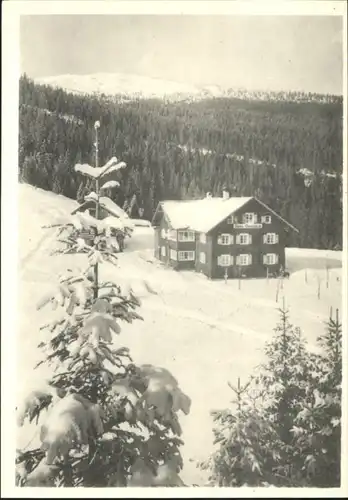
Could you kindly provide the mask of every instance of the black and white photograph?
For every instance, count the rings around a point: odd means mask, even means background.
[[[347,374],[347,262],[346,90],[347,81],[346,2],[219,2],[214,12],[214,2],[128,2],[72,2],[13,2],[6,2],[5,16],[18,8],[2,29],[13,36],[5,45],[6,56],[2,129],[11,142],[3,140],[2,173],[11,171],[13,187],[2,184],[2,299],[4,303],[2,387],[7,424],[2,423],[2,484],[18,495],[54,495],[52,488],[69,488],[64,494],[83,497],[145,495],[154,487],[154,495],[176,496],[178,486],[185,495],[232,496],[279,496],[279,492],[308,496],[347,496],[346,378]]]

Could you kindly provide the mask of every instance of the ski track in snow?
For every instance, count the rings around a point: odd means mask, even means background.
[[[186,309],[165,305],[163,303],[159,303],[155,304],[150,302],[146,302],[146,309],[155,311],[160,310],[161,312],[174,317],[179,317],[194,320],[209,326],[212,328],[218,328],[222,330],[229,331],[238,335],[250,335],[254,338],[259,338],[264,340],[264,336],[255,330],[249,328],[247,329],[237,325],[234,322],[232,327],[231,325],[231,321],[220,321],[212,318],[202,313],[198,313],[190,311]]]
[[[31,260],[36,257],[39,253],[43,252],[49,248],[49,243],[53,242],[56,232],[54,229],[48,230],[50,229],[44,229],[45,233],[39,240],[33,249],[29,252],[23,257],[21,258],[20,263],[21,272],[23,273],[26,269]]]

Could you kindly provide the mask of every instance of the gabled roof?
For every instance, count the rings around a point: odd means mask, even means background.
[[[201,232],[208,232],[223,220],[251,200],[251,197],[234,197],[229,199],[217,198],[206,198],[198,200],[180,201],[162,201],[159,206],[167,218],[170,224],[173,229],[181,229],[186,228]],[[157,209],[153,219],[156,220]]]
[[[111,216],[127,219],[129,218],[128,214],[120,207],[114,202],[110,198],[101,196],[99,199],[99,203],[100,207],[107,211]],[[97,201],[97,195],[94,193],[90,193],[85,199],[86,201],[77,207],[72,213],[72,215],[79,211],[84,211],[90,208],[95,208]]]
[[[299,233],[299,230],[294,226],[287,221],[277,213],[264,203],[259,200],[256,198],[255,198],[257,202],[267,209],[270,212],[285,224],[287,225],[293,230],[298,233]]]
[[[74,209],[71,213],[71,215],[75,215],[78,212],[83,212],[90,209],[91,208],[95,208],[95,202],[94,202],[91,200],[84,202]]]
[[[116,217],[118,217],[128,219],[129,217],[127,213],[125,211],[109,198],[101,196],[99,199],[100,206],[106,210],[111,214]]]
[[[249,202],[254,197],[232,197],[227,199],[216,197],[212,198],[206,198],[198,200],[178,201],[166,201],[160,202],[157,208],[152,221],[153,226],[157,224],[162,213],[170,225],[174,229],[190,229],[199,232],[208,233],[221,222]],[[255,198],[254,199],[274,215],[281,220],[292,229],[298,232],[298,230],[266,205]]]
[[[134,225],[132,221],[129,217],[127,213],[114,202],[110,198],[101,196],[99,199],[99,206],[106,211],[110,215],[104,219],[104,222],[110,219],[110,224],[113,223],[113,227],[118,227],[116,220],[112,221],[112,218],[119,219],[121,225],[130,229],[133,229]],[[86,201],[80,205],[75,209],[71,213],[72,216],[78,212],[83,212],[92,208],[95,209],[97,201],[97,195],[93,192],[84,198]]]

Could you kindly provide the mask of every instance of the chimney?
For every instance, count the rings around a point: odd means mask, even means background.
[[[230,196],[230,194],[226,186],[224,186],[222,192],[222,196],[223,200],[228,200]]]

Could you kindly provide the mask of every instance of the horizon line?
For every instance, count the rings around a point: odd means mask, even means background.
[[[235,85],[235,86],[227,84],[226,85],[215,83],[195,83],[187,81],[169,79],[158,76],[150,76],[144,73],[128,72],[117,71],[113,72],[107,71],[100,71],[92,73],[60,73],[48,75],[36,76],[32,76],[26,71],[20,71],[20,77],[25,75],[36,83],[41,83],[36,80],[51,78],[69,76],[78,76],[85,77],[99,75],[122,75],[133,76],[142,78],[146,78],[150,80],[159,80],[165,82],[191,86],[203,90],[207,87],[216,87],[222,90],[237,90],[255,93],[259,92],[266,93],[296,93],[311,94],[321,96],[330,96],[343,98],[343,93],[321,92],[312,90],[296,89],[278,89],[254,88]],[[45,83],[45,85],[49,85],[64,89],[64,87],[56,84]],[[87,93],[84,91],[79,91],[82,93]],[[97,93],[97,91],[92,91],[93,93]],[[74,91],[78,91],[76,88]]]

